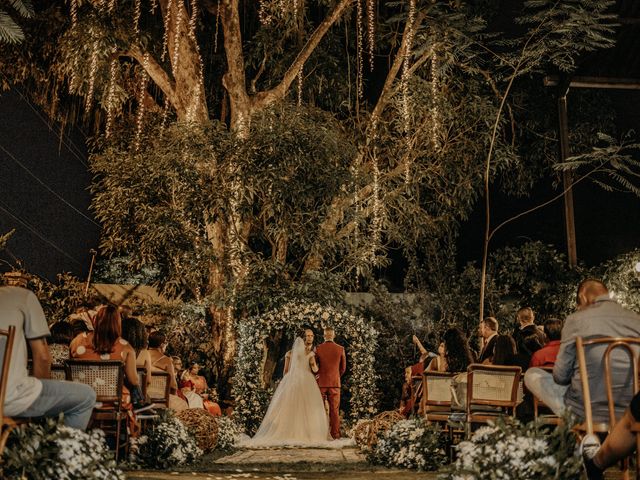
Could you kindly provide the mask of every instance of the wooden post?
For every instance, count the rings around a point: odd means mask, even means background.
[[[575,227],[573,193],[571,186],[572,182],[572,173],[566,170],[563,174],[563,186],[565,190],[564,199],[565,221],[567,245],[567,251],[570,268],[575,268],[577,265],[577,253]],[[570,154],[568,131],[567,96],[569,89],[569,81],[562,83],[559,88],[558,101],[559,134],[560,144],[560,159],[563,163]]]

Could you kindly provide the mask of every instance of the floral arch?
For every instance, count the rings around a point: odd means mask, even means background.
[[[377,345],[377,331],[361,317],[344,310],[313,303],[290,302],[278,308],[258,316],[250,317],[239,325],[235,376],[233,390],[236,401],[235,414],[238,421],[250,435],[257,429],[265,413],[272,394],[271,389],[264,388],[261,381],[262,355],[265,340],[273,333],[283,330],[289,334],[294,334],[306,326],[317,330],[329,326],[334,326],[338,339],[343,341],[346,350],[348,368],[345,379],[349,387],[350,398],[348,418],[353,421],[372,416],[376,411],[376,382],[377,376],[374,369],[374,355]]]

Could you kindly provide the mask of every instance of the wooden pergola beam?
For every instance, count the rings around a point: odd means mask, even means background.
[[[571,78],[568,87],[571,88],[582,88],[605,89],[615,89],[640,90],[640,79],[607,77],[597,77],[575,76]],[[544,76],[543,83],[545,87],[554,87],[560,85],[560,80],[559,76],[553,75]]]

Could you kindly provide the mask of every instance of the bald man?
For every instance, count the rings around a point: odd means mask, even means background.
[[[585,419],[579,369],[576,354],[575,339],[579,336],[584,338],[603,337],[640,337],[640,315],[624,308],[611,297],[606,286],[599,280],[588,279],[581,282],[577,290],[577,310],[566,318],[561,336],[561,344],[553,371],[553,375],[539,368],[530,368],[525,375],[525,384],[532,393],[546,404],[558,415],[562,415],[568,406],[580,419]],[[586,362],[590,377],[590,389],[594,422],[608,422],[607,401],[602,360],[606,346],[588,347],[585,352]],[[612,382],[616,404],[616,412],[619,418],[631,400],[632,394],[628,386],[632,381],[632,371],[629,367],[628,356],[624,354],[614,355],[612,357]]]

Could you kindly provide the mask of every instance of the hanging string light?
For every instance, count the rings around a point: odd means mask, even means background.
[[[136,131],[134,145],[134,152],[139,152],[141,144],[141,140],[144,116],[145,112],[145,98],[148,80],[149,54],[145,53],[143,61],[143,68],[141,74],[138,98],[138,109],[136,121]]]
[[[77,22],[78,0],[71,0],[70,5],[70,12],[72,30],[76,26]]]
[[[356,45],[357,49],[356,64],[356,85],[357,99],[359,100],[363,98],[363,9],[362,0],[357,0],[356,7],[356,14],[357,18],[356,25],[356,34],[357,38]]]
[[[403,60],[401,80],[402,94],[402,105],[403,125],[405,133],[409,131],[410,114],[409,109],[409,86],[408,88],[410,62],[412,49],[413,39],[415,31],[416,0],[410,0],[407,22],[408,24],[405,50],[403,53]]]
[[[378,133],[377,130],[377,122],[375,119],[372,125],[372,149],[371,153],[372,159],[373,185],[373,203],[372,236],[370,255],[370,259],[372,263],[375,261],[375,256],[378,248],[381,243],[382,229],[382,206],[380,198],[380,172],[378,163],[377,150]]]
[[[369,63],[370,71],[372,72],[374,68],[374,58],[375,36],[375,19],[377,0],[367,0],[367,9],[368,43]]]
[[[92,44],[91,59],[89,77],[89,83],[88,90],[85,107],[88,112],[93,100],[95,86],[95,82],[97,74],[98,66],[98,49],[99,47],[97,39]]]
[[[218,45],[219,24],[220,14],[220,0],[218,0],[216,14],[215,26],[214,47],[214,53],[217,53]]]
[[[175,74],[178,68],[179,57],[180,37],[180,31],[183,18],[182,19],[184,6],[177,3],[177,13],[175,23],[174,48],[172,63],[172,70]]]
[[[297,77],[297,104],[299,108],[302,104],[302,100],[303,78],[303,66],[302,66],[299,71]]]
[[[136,37],[138,37],[140,33],[140,28],[139,23],[141,15],[141,0],[135,0],[134,7],[134,33]]]
[[[115,12],[116,6],[116,0],[109,0],[108,10],[110,14],[113,14]]]
[[[197,41],[196,33],[197,23],[199,12],[197,0],[193,0],[191,16],[189,22],[189,36],[193,39],[198,63],[198,82],[194,83],[195,92],[194,97],[187,112],[187,121],[191,122],[195,121],[196,108],[197,108],[201,101],[201,91],[200,87],[203,83],[204,75],[202,58],[201,58],[199,45]]]
[[[171,20],[172,0],[168,0],[164,22],[163,42],[162,49],[161,60],[164,61],[168,52],[168,37]]]
[[[108,87],[106,103],[107,113],[107,118],[105,130],[105,134],[106,138],[109,138],[112,130],[114,117],[115,107],[115,88],[117,72],[118,62],[117,58],[113,58],[110,65],[110,74]]]
[[[155,13],[155,11],[158,5],[157,2],[157,0],[150,0],[150,12],[153,16]]]
[[[196,37],[196,33],[197,23],[199,12],[198,4],[197,0],[192,0],[191,4],[192,10],[189,22],[190,33],[193,39],[197,38]]]
[[[441,120],[437,100],[439,92],[438,69],[438,58],[435,46],[431,46],[431,67],[430,71],[431,77],[432,112],[432,129],[431,134],[432,146],[435,150],[439,150],[439,145],[438,134],[440,127]]]
[[[168,120],[169,110],[169,101],[167,97],[165,95],[164,100],[163,109],[160,128],[160,136],[163,136],[166,126]]]

